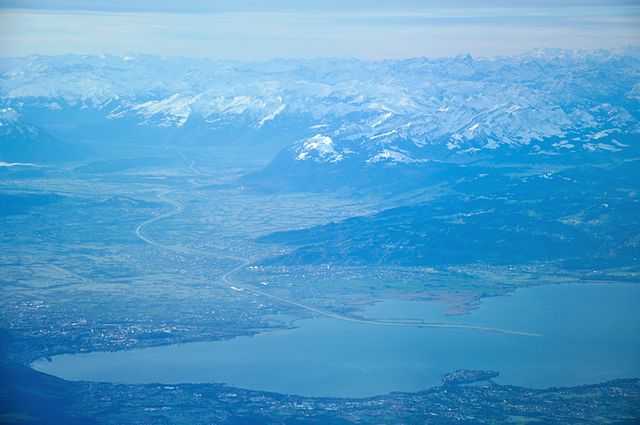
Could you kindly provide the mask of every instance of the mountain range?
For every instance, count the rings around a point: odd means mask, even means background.
[[[600,264],[606,267],[637,264],[640,253],[640,208],[638,204],[640,143],[640,48],[619,50],[576,51],[544,49],[507,57],[473,58],[468,55],[439,59],[419,58],[370,62],[354,59],[280,60],[254,63],[136,55],[112,56],[33,56],[0,60],[0,161],[42,163],[75,159],[92,149],[116,146],[118,155],[135,146],[143,151],[171,145],[202,149],[216,145],[257,157],[260,167],[241,177],[236,183],[259,191],[332,191],[353,196],[375,196],[381,201],[377,213],[306,229],[295,229],[262,236],[260,242],[290,246],[290,253],[264,260],[264,264],[307,264],[312,263],[429,265],[469,263],[509,264],[553,261],[585,267]]]
[[[420,163],[443,157],[492,151],[507,147],[524,147],[532,153],[553,155],[569,152],[624,151],[629,135],[637,135],[640,128],[638,117],[640,94],[640,56],[636,48],[617,51],[572,51],[545,49],[518,56],[474,59],[468,55],[441,59],[422,58],[368,62],[355,59],[281,60],[259,63],[248,63],[136,55],[114,56],[33,56],[0,61],[0,100],[3,105],[62,138],[69,135],[60,124],[70,113],[111,124],[115,128],[142,126],[188,138],[189,133],[212,136],[191,138],[216,143],[216,134],[228,135],[229,129],[253,130],[257,135],[277,128],[290,160],[335,163],[355,161],[370,164],[401,164]]]

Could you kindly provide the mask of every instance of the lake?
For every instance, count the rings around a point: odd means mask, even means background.
[[[438,385],[443,374],[458,369],[489,369],[501,372],[495,382],[538,388],[594,383],[616,378],[640,377],[640,285],[629,283],[581,283],[537,286],[519,289],[509,296],[484,299],[481,307],[467,315],[446,316],[442,305],[434,302],[382,301],[368,308],[362,315],[372,319],[419,319],[444,323],[462,323],[542,334],[538,337],[469,330],[390,326],[356,323],[326,318],[307,319],[296,322],[297,328],[222,341],[184,344],[117,352],[99,352],[54,356],[50,361],[42,359],[31,364],[34,369],[69,380],[167,384],[221,382],[244,388],[309,396],[362,397],[397,391],[415,391]]]

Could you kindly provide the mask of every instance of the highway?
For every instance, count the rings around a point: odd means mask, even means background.
[[[141,240],[157,248],[174,252],[198,255],[229,260],[237,261],[241,264],[222,274],[221,281],[228,285],[230,289],[239,292],[246,292],[278,302],[306,310],[321,316],[343,321],[368,325],[389,326],[404,326],[430,328],[461,329],[466,330],[488,332],[531,337],[541,337],[541,334],[491,327],[470,324],[430,322],[418,320],[396,319],[369,319],[342,315],[324,310],[266,292],[233,280],[232,276],[252,263],[249,259],[236,256],[222,255],[201,250],[173,245],[163,244],[146,235],[144,231],[149,225],[179,214],[185,209],[182,205],[167,196],[171,191],[164,191],[157,194],[158,199],[170,205],[172,209],[164,213],[148,219],[136,226],[134,233]]]

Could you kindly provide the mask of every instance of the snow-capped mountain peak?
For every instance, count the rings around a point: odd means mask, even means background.
[[[300,147],[296,151],[296,160],[299,161],[313,160],[317,162],[329,162],[334,163],[342,161],[344,159],[344,155],[335,150],[333,141],[330,137],[317,134],[314,136],[303,140]]]

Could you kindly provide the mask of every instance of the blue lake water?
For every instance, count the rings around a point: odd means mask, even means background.
[[[456,369],[489,369],[501,372],[497,382],[539,388],[593,383],[616,378],[640,377],[640,284],[622,283],[548,285],[520,289],[509,296],[485,299],[480,308],[467,315],[446,316],[442,305],[433,302],[383,301],[370,307],[362,316],[374,319],[421,319],[440,322],[474,324],[543,334],[536,337],[467,330],[388,326],[354,323],[325,318],[296,321],[297,328],[216,342],[195,343],[117,352],[101,352],[55,356],[50,361],[42,359],[32,363],[35,369],[64,379],[134,383],[190,383],[223,382],[243,388],[313,396],[362,397],[397,391],[414,391],[437,385],[442,375]]]

